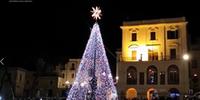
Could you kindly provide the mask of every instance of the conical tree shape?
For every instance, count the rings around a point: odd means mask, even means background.
[[[86,48],[82,57],[77,74],[76,73],[76,78],[70,90],[67,100],[118,100],[117,97],[117,92],[113,82],[113,80],[107,57],[105,51],[101,35],[98,23],[95,23],[92,28],[90,37],[86,46]]]

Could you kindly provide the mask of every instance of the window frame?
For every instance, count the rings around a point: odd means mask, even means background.
[[[136,85],[137,83],[137,71],[136,67],[133,66],[129,66],[127,70],[126,79],[127,86],[128,85]],[[129,78],[129,74],[131,71],[131,75],[135,76],[133,77],[135,78]]]
[[[150,31],[150,40],[156,40],[156,32],[152,31],[151,33]],[[155,35],[152,35],[153,34]]]
[[[131,41],[137,41],[137,33],[136,32],[132,32],[131,37]]]

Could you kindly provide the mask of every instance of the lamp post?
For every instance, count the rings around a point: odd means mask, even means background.
[[[66,97],[68,95],[70,82],[67,80],[66,82],[65,80],[66,88]]]
[[[183,56],[183,60],[188,61],[189,59],[190,58],[188,54],[184,54]]]
[[[115,84],[117,84],[119,79],[119,77],[117,75],[115,78]]]
[[[191,69],[189,65],[191,64],[188,64],[188,62],[190,58],[189,54],[185,53],[187,54],[183,54],[182,58],[185,62],[183,63],[186,63],[188,65],[189,71],[189,85],[188,96],[189,100],[191,99],[193,92],[193,87],[191,87],[192,82],[191,77]],[[192,89],[191,90],[191,88],[192,88]]]

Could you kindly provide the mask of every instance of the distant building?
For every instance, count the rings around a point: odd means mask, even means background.
[[[14,93],[15,97],[19,98],[22,97],[36,97],[40,98],[41,97],[45,98],[50,97],[66,97],[67,95],[68,90],[69,90],[71,85],[72,85],[75,78],[78,67],[80,63],[80,59],[69,59],[69,61],[65,64],[64,65],[60,64],[55,66],[50,66],[53,68],[48,68],[48,70],[43,72],[38,73],[33,71],[29,71],[22,68],[16,67],[18,68],[10,68],[8,69],[9,73],[9,77],[10,75],[11,77],[12,84],[14,88]]]
[[[27,70],[24,69],[19,67],[15,67],[17,68],[9,68],[8,71],[10,77],[11,75],[11,81],[13,85],[14,88],[13,89],[15,96],[22,97],[24,93],[25,86],[26,84],[25,85],[26,81],[26,76]]]
[[[44,73],[39,77],[38,86],[39,94],[37,94],[41,97],[59,97],[66,96],[67,94],[67,92],[71,85],[72,85],[75,78],[76,72],[80,62],[80,59],[69,59],[69,61],[65,64],[64,65],[60,64],[54,67],[53,71],[51,72]]]
[[[122,51],[117,51],[117,76],[119,77],[117,85],[118,91],[121,98],[133,99],[134,98],[148,98],[146,99],[151,100],[154,98],[178,98],[178,100],[182,100],[185,94],[187,94],[189,89],[189,74],[188,61],[181,58],[188,53],[187,38],[187,32],[186,27],[187,23],[184,17],[180,18],[158,19],[153,20],[131,21],[123,22],[123,26],[121,26],[122,32]]]
[[[190,49],[190,60],[189,58],[190,64],[190,88],[191,88],[193,93],[200,92],[200,39],[197,43],[193,44],[191,44]]]

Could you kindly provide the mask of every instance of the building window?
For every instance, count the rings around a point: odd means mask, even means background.
[[[156,32],[151,32],[150,35],[150,40],[156,40]]]
[[[168,30],[167,33],[167,38],[170,39],[178,39],[178,30],[175,30],[171,31],[173,30]]]
[[[132,51],[132,60],[136,60],[137,51]]]
[[[71,70],[75,70],[75,64],[73,62],[72,65],[70,69]]]
[[[50,82],[50,85],[54,84],[53,83],[52,79]]]
[[[131,66],[127,69],[127,84],[134,85],[132,84],[137,84],[137,71],[135,67]]]
[[[30,83],[28,79],[26,82],[27,85]]]
[[[160,75],[160,84],[165,84],[165,72],[161,72]]]
[[[12,81],[11,73],[8,73],[8,79],[9,77]]]
[[[168,67],[168,84],[179,84],[179,70],[177,66],[176,65],[172,65]]]
[[[74,73],[70,76],[73,78],[74,78]]]
[[[170,49],[170,59],[176,59],[176,49]]]
[[[139,78],[140,77],[139,81],[140,80],[139,82],[142,86],[144,83],[144,72],[140,72],[139,76],[140,74]]]
[[[65,70],[65,66],[64,65],[60,65],[60,69],[63,70]]]
[[[150,50],[149,48],[148,53],[148,60],[152,61],[153,60],[158,60],[158,52],[155,50]]]
[[[65,78],[65,74],[63,72],[62,77],[63,78]]]
[[[147,69],[147,84],[157,84],[157,68],[154,66],[149,66]]]
[[[137,41],[137,33],[132,33],[132,41]]]
[[[197,60],[192,60],[191,64],[192,68],[197,68],[198,64]]]
[[[22,74],[19,74],[19,81],[23,80],[22,79]]]

